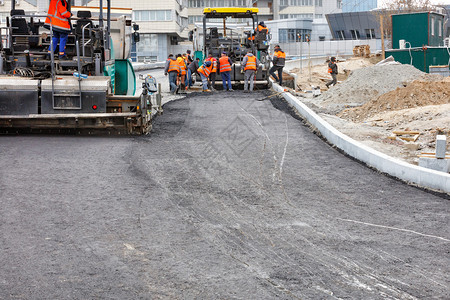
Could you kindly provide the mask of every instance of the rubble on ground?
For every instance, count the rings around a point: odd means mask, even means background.
[[[343,81],[323,92],[322,96],[302,98],[304,102],[338,129],[353,138],[379,151],[412,163],[418,163],[417,155],[423,152],[434,152],[436,134],[450,134],[450,77],[445,78],[438,75],[432,75],[422,72],[410,65],[399,64],[394,62],[390,62],[379,65],[371,65],[352,70],[347,80]],[[397,130],[412,131],[420,132],[419,136],[413,141],[392,140],[392,133]],[[312,78],[316,82],[322,80],[319,78]],[[358,59],[352,59],[355,66]],[[318,66],[326,70],[326,65]],[[337,65],[342,70],[341,63]],[[319,76],[324,76],[322,72]]]
[[[384,112],[391,110],[399,110],[413,108],[421,106],[446,104],[450,102],[450,83],[442,81],[414,81],[404,87],[399,87],[392,91],[382,94],[378,97],[372,99],[364,104],[360,107],[345,110],[339,113],[338,116],[355,121],[360,120],[364,120],[377,114],[377,113]]]

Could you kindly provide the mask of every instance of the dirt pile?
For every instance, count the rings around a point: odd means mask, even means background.
[[[415,81],[409,84],[405,87],[400,87],[392,91],[383,94],[359,107],[355,108],[347,109],[339,113],[338,116],[347,119],[355,121],[361,121],[371,117],[379,113],[395,110],[399,110],[413,108],[421,106],[436,105],[446,104],[450,103],[450,84],[443,80],[439,82],[421,81]]]
[[[330,113],[335,114],[346,108],[361,106],[367,102],[380,95],[394,90],[399,87],[405,86],[408,82],[419,79],[423,79],[428,75],[409,65],[397,64],[399,65],[379,65],[358,69],[352,72],[347,80],[331,88],[328,92],[317,98],[317,104],[328,109]]]
[[[443,134],[450,135],[450,77],[444,78],[440,76],[424,73],[409,65],[395,64],[387,64],[371,66],[355,70],[350,74],[349,78],[326,91],[320,97],[306,96],[302,97],[302,101],[322,116],[327,121],[340,131],[372,148],[391,156],[402,159],[410,163],[417,164],[420,152],[435,152],[436,134]],[[390,139],[394,131],[409,131],[411,130],[420,132],[418,139],[412,142]],[[450,151],[450,143],[447,150]]]

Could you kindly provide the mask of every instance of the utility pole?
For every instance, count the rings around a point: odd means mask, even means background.
[[[310,46],[310,36],[308,35],[306,35],[306,37],[308,45],[308,54],[309,62],[308,60],[309,74],[309,80],[311,83],[312,79],[312,72],[311,67],[312,67],[311,63]]]
[[[383,19],[383,15],[380,15],[380,29],[382,49],[382,59],[385,59],[385,49],[384,36]]]
[[[298,36],[300,44],[300,73],[304,72],[302,70],[303,67],[302,66],[302,60],[303,62],[302,55],[303,55],[302,50],[302,35],[300,34],[298,34]]]

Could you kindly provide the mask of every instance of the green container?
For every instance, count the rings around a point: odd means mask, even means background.
[[[449,66],[449,61],[450,55],[447,48],[443,47],[424,47],[426,48],[418,47],[420,48],[406,49],[394,49],[386,51],[386,57],[393,56],[395,60],[403,64],[412,64],[416,68],[424,72],[429,73],[429,66]]]
[[[432,12],[421,12],[416,13],[393,15],[391,16],[392,20],[392,45],[393,49],[401,49],[400,40],[404,40],[410,44],[406,44],[406,47],[410,48],[426,46],[443,46],[444,32],[443,28],[444,20],[444,15]]]

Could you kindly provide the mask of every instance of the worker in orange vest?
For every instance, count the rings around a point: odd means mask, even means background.
[[[251,50],[248,50],[247,53],[242,62],[241,68],[244,72],[244,93],[253,91],[255,73],[256,73],[259,67],[260,62],[259,61],[253,54]],[[250,79],[250,88],[248,91],[248,82]]]
[[[180,72],[180,66],[177,61],[173,56],[174,55],[170,54],[166,62],[165,68],[164,73],[165,71],[165,75],[169,75],[169,80],[170,90],[172,94],[176,94],[175,93],[177,89],[177,79],[178,75]]]
[[[329,88],[330,85],[334,85],[338,82],[337,81],[338,68],[336,64],[336,59],[335,57],[331,57],[330,61],[328,64],[328,73],[332,76],[332,80],[326,83],[327,88]]]
[[[207,58],[206,61],[211,61],[212,63],[212,67],[211,72],[209,76],[209,77],[211,88],[212,91],[216,90],[214,88],[216,79],[217,65],[217,59],[213,57],[214,56],[210,53]]]
[[[268,34],[269,31],[264,22],[260,22],[255,31],[256,34],[260,34],[258,33],[264,34]]]
[[[209,90],[208,87],[208,79],[213,67],[211,61],[205,61],[203,65],[198,68],[197,71],[200,75],[202,80],[203,88],[203,92],[211,92],[210,88]]]
[[[53,44],[53,49],[51,49],[51,45],[49,46],[48,53],[48,58],[50,58],[51,52],[55,52],[59,42],[59,60],[66,60],[68,59],[65,53],[65,48],[67,41],[68,35],[71,31],[71,25],[69,19],[72,15],[68,10],[68,5],[66,0],[51,0],[50,2],[46,20],[44,26],[48,29],[52,28],[53,34],[52,40]]]
[[[183,91],[185,90],[185,80],[187,71],[187,67],[184,59],[182,55],[181,54],[177,54],[177,63],[178,63],[180,67],[179,80],[180,90]]]
[[[274,77],[275,80],[281,85],[282,85],[282,75],[283,69],[285,65],[285,60],[286,56],[285,52],[282,51],[279,45],[275,45],[274,53],[272,61],[273,65],[269,71],[269,74]],[[275,73],[276,70],[278,74],[278,77]]]
[[[223,52],[220,59],[219,60],[219,71],[222,77],[223,89],[225,92],[227,89],[227,82],[228,84],[228,91],[233,91],[231,84],[231,77],[232,63],[230,59],[227,55],[226,52]]]

